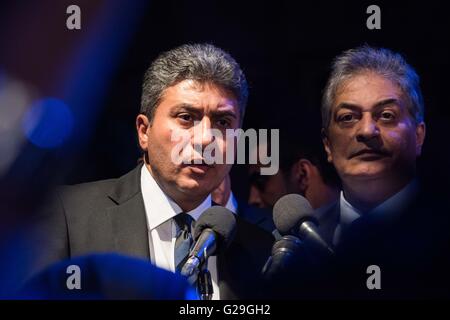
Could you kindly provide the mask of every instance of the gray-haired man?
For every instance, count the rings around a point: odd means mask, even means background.
[[[331,74],[324,91],[322,107],[323,141],[329,162],[333,164],[342,181],[342,189],[339,200],[326,211],[318,213],[319,229],[322,236],[335,250],[335,258],[318,266],[314,260],[309,265],[308,255],[298,257],[298,265],[285,275],[279,291],[289,296],[306,297],[395,298],[449,296],[447,277],[449,240],[447,209],[439,204],[440,199],[434,199],[432,190],[420,190],[416,175],[416,158],[421,154],[425,136],[424,108],[418,75],[402,56],[389,50],[363,46],[342,53],[334,61]]]
[[[231,164],[206,164],[200,152],[214,140],[226,158],[226,135],[212,137],[210,129],[224,130],[240,128],[246,105],[248,92],[245,76],[236,61],[227,53],[216,47],[206,44],[182,45],[160,55],[151,65],[144,77],[141,111],[136,120],[139,144],[144,154],[144,163],[118,179],[102,181],[66,187],[59,194],[52,210],[46,211],[42,227],[49,239],[41,247],[45,253],[44,264],[63,259],[95,252],[114,252],[150,259],[156,266],[172,271],[176,271],[175,244],[179,227],[176,217],[183,212],[195,221],[212,204],[210,194],[230,171]],[[227,252],[217,257],[210,257],[208,266],[211,273],[215,299],[250,297],[257,297],[260,291],[252,285],[257,285],[257,276],[270,250],[273,236],[237,218],[237,236]],[[173,158],[173,152],[179,142],[173,135],[175,131],[189,134],[187,145],[192,147],[188,163],[177,163]]]
[[[401,55],[390,50],[363,46],[344,52],[335,59],[330,77],[325,88],[322,105],[323,141],[329,160],[335,167],[342,181],[343,189],[334,209],[337,225],[325,236],[337,249],[339,261],[337,268],[341,274],[337,286],[341,288],[345,287],[351,296],[386,297],[420,297],[445,294],[445,282],[435,277],[447,260],[446,247],[447,232],[441,229],[444,225],[440,223],[443,209],[430,196],[431,192],[421,192],[416,177],[416,159],[421,153],[425,138],[424,105],[417,73],[404,59]]]

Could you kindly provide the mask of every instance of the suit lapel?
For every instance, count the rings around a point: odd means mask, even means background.
[[[319,222],[319,226],[318,229],[319,233],[329,245],[333,243],[333,237],[336,229],[339,223],[340,213],[340,207],[339,200],[329,205],[318,209],[315,213],[317,218]]]
[[[140,177],[142,165],[138,165],[135,169],[118,179],[115,186],[108,196],[115,204],[107,209],[107,213],[111,220],[115,248],[117,252],[128,255],[149,259],[150,257],[147,224],[144,205],[141,190]]]

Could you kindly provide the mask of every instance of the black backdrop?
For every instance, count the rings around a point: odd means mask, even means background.
[[[300,128],[318,137],[320,126],[320,107],[321,91],[324,86],[332,59],[342,51],[363,44],[386,47],[402,53],[420,74],[426,109],[427,137],[421,167],[427,166],[427,176],[437,178],[445,187],[447,167],[450,159],[448,126],[450,118],[450,111],[448,90],[450,69],[450,52],[448,44],[450,25],[444,2],[396,3],[377,3],[381,9],[381,30],[369,30],[366,26],[366,8],[373,2],[350,3],[346,1],[315,1],[311,2],[289,1],[259,1],[253,3],[242,1],[155,1],[151,3],[114,77],[93,136],[85,152],[65,182],[73,183],[117,176],[127,171],[134,166],[139,155],[134,125],[134,119],[139,109],[142,76],[147,66],[160,52],[184,43],[203,42],[212,43],[230,52],[244,69],[250,85],[250,97],[244,124],[245,128],[275,128],[294,131]],[[233,183],[233,189],[242,197],[246,196],[246,182]],[[232,177],[235,182],[244,169],[235,165]]]

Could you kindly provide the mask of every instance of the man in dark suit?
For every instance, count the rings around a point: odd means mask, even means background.
[[[191,220],[197,220],[202,213],[212,205],[210,193],[216,188],[232,168],[230,163],[207,162],[204,150],[214,142],[218,151],[226,159],[227,141],[223,135],[212,135],[212,128],[223,133],[228,129],[239,129],[242,123],[248,94],[245,76],[236,61],[228,54],[215,46],[203,45],[185,45],[161,54],[151,65],[144,77],[141,111],[136,120],[139,144],[144,154],[144,162],[120,178],[64,187],[58,193],[50,208],[43,210],[44,217],[39,223],[39,230],[45,234],[40,245],[41,266],[66,258],[98,252],[114,252],[149,259],[158,267],[174,272],[179,267],[175,260],[175,244],[181,228],[176,217],[187,214]],[[273,237],[237,217],[237,233],[228,250],[217,257],[209,257],[208,268],[211,273],[215,299],[257,297],[259,292],[257,276],[269,252]]]
[[[320,223],[319,231],[324,239],[335,248],[336,254],[332,261],[325,259],[322,264],[309,263],[308,254],[298,257],[298,264],[286,278],[288,283],[297,277],[297,282],[289,287],[288,295],[302,297],[375,298],[425,298],[450,296],[448,276],[450,240],[449,236],[448,207],[432,189],[423,189],[416,177],[416,159],[421,153],[425,137],[424,108],[418,76],[400,55],[389,50],[364,46],[345,52],[336,58],[331,74],[324,92],[322,107],[323,139],[329,162],[333,163],[342,181],[343,189],[337,202],[316,215]]]
[[[342,181],[343,189],[339,200],[334,209],[339,215],[332,237],[328,239],[336,248],[338,260],[337,270],[343,276],[337,277],[339,287],[352,297],[382,297],[393,298],[441,296],[449,293],[443,266],[448,265],[448,225],[446,216],[448,212],[441,198],[433,196],[433,191],[423,189],[416,177],[416,159],[420,156],[425,138],[424,105],[417,73],[400,55],[389,50],[364,46],[344,53],[336,59],[323,98],[322,111],[324,142],[329,161],[333,163]]]

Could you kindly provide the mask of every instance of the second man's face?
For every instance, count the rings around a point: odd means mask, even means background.
[[[237,129],[240,125],[240,118],[239,109],[236,101],[230,93],[212,84],[207,83],[201,84],[192,80],[185,80],[166,89],[155,112],[152,124],[147,127],[147,134],[148,142],[140,145],[143,149],[147,149],[150,169],[153,175],[161,186],[172,196],[176,195],[183,198],[200,199],[206,196],[219,185],[231,168],[231,164],[205,164],[203,150],[214,141],[222,154],[226,157],[226,129]],[[174,163],[174,155],[179,153],[182,157],[180,140],[173,135],[178,133],[179,138],[182,133],[188,138],[185,145],[188,152],[183,156],[183,160],[192,163]],[[210,129],[216,129],[222,132],[222,136],[212,136]],[[201,162],[195,165],[194,160]]]
[[[417,125],[408,110],[407,103],[399,87],[389,80],[374,73],[364,73],[355,76],[346,81],[337,92],[334,105],[332,106],[330,123],[326,133],[325,146],[328,156],[328,160],[332,162],[343,180],[350,179],[372,179],[383,178],[389,175],[409,175],[414,171],[416,158],[420,153],[425,134],[425,128],[423,123]]]

